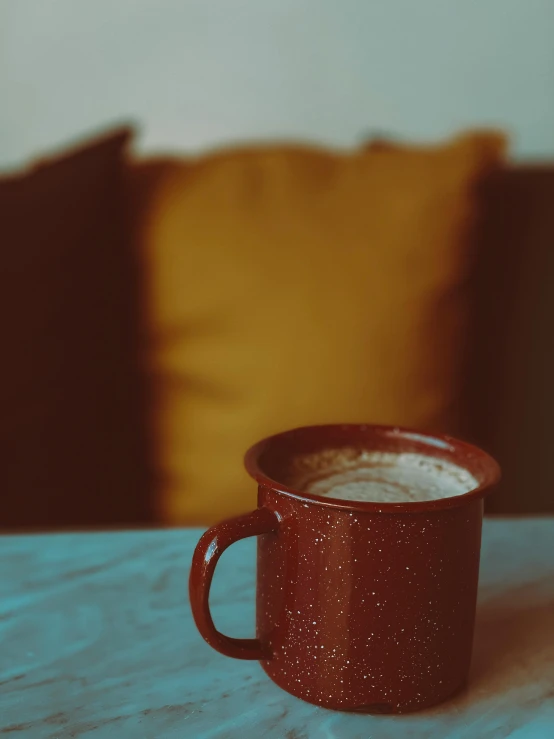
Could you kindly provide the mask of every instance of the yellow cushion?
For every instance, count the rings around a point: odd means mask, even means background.
[[[139,223],[148,284],[148,366],[155,385],[155,425],[160,485],[160,517],[170,523],[206,523],[255,507],[257,491],[242,469],[243,451],[262,436],[299,425],[332,422],[384,422],[433,429],[453,429],[468,308],[467,274],[471,263],[468,230],[474,211],[474,186],[479,176],[501,157],[502,136],[484,133],[464,135],[444,145],[415,147],[381,144],[353,153],[333,153],[313,148],[280,146],[228,151],[168,167],[152,189]]]

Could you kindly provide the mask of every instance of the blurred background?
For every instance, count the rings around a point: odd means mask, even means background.
[[[116,3],[22,0],[0,5],[0,339],[1,529],[202,524],[255,507],[255,485],[242,473],[242,452],[261,436],[298,425],[329,422],[384,422],[460,434],[496,454],[505,472],[502,488],[487,504],[494,513],[554,511],[553,445],[554,379],[554,4],[546,0],[419,0],[302,0],[211,0],[120,0]]]
[[[208,4],[199,0],[121,0],[117,3],[101,0],[92,5],[64,0],[21,0],[1,5],[2,95],[0,162],[4,168],[18,166],[89,131],[117,122],[133,120],[139,127],[134,147],[142,153],[202,151],[234,142],[264,139],[301,139],[336,146],[353,146],[375,131],[416,139],[434,139],[468,126],[497,125],[510,129],[513,155],[520,159],[540,159],[554,154],[553,45],[554,8],[548,0],[479,0],[424,0],[416,5],[408,0],[377,1],[289,0],[212,0]]]

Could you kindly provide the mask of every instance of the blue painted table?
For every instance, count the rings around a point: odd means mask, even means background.
[[[478,616],[471,684],[465,694],[428,712],[401,716],[368,716],[329,712],[288,696],[270,682],[257,663],[230,660],[209,649],[193,626],[186,594],[188,567],[199,530],[186,530],[116,533],[0,537],[0,737],[28,739],[165,739],[260,738],[413,739],[552,739],[554,735],[554,519],[524,519],[497,519],[485,521]],[[253,635],[254,540],[247,540],[234,545],[221,559],[211,596],[217,627],[236,637]]]

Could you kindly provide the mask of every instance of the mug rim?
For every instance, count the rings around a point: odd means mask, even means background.
[[[347,511],[389,513],[415,513],[446,509],[461,506],[483,497],[492,491],[501,478],[501,470],[497,461],[478,446],[446,434],[434,434],[396,425],[350,423],[352,424],[326,424],[303,426],[281,432],[264,438],[250,447],[244,457],[244,465],[248,474],[260,485],[298,501],[335,509],[342,509]],[[442,451],[443,455],[434,455],[440,458],[451,455],[453,463],[474,474],[467,464],[457,460],[466,458],[479,465],[484,474],[478,486],[467,492],[458,495],[423,501],[387,502],[346,500],[305,492],[272,478],[261,469],[260,460],[263,454],[275,443],[297,435],[310,436],[316,436],[339,430],[345,434],[359,435],[365,433],[371,433],[377,436],[429,446],[428,456],[432,456],[432,450]]]

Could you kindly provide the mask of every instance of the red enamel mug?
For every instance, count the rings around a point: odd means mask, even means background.
[[[273,436],[254,445],[245,456],[246,471],[258,482],[258,508],[251,513],[219,523],[204,533],[194,552],[189,585],[191,607],[197,627],[208,644],[228,657],[259,660],[267,675],[280,687],[307,702],[333,709],[374,713],[415,711],[439,703],[459,691],[467,681],[471,657],[476,605],[484,496],[491,490],[501,476],[497,463],[479,448],[447,436],[434,436],[396,427],[364,425],[330,425],[300,428]],[[392,503],[340,500],[299,491],[290,484],[291,463],[300,456],[341,449],[349,449],[421,454],[453,463],[469,471],[479,485],[465,494],[425,501]],[[209,589],[219,555],[233,542],[249,536],[258,536],[257,559],[256,639],[229,638],[215,629],[209,609]]]

